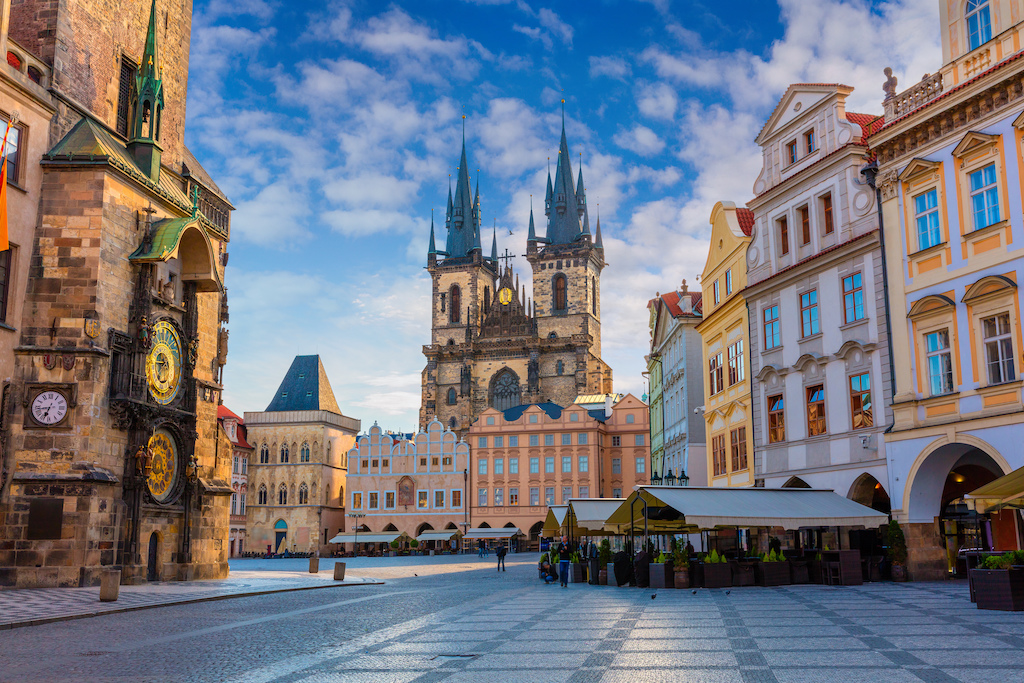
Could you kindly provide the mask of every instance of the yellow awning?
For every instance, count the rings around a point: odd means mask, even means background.
[[[546,537],[552,537],[561,535],[562,530],[568,510],[568,505],[550,506],[546,518],[541,530],[541,536]]]
[[[1005,508],[1024,508],[1024,468],[1019,468],[979,488],[964,496],[970,506],[980,513],[984,513]]]

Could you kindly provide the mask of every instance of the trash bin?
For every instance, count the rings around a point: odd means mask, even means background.
[[[334,568],[334,580],[339,581],[343,581],[345,577],[346,563],[342,562],[336,562]]]
[[[105,570],[101,576],[100,595],[100,601],[105,602],[113,602],[118,600],[121,575],[121,570]]]

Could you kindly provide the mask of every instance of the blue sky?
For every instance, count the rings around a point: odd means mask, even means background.
[[[273,0],[195,0],[186,141],[235,205],[227,280],[231,310],[230,354],[225,373],[225,404],[236,412],[264,409],[295,354],[321,354],[342,411],[369,424],[407,430],[416,426],[423,344],[429,341],[429,278],[423,269],[432,207],[437,210],[441,242],[448,180],[459,160],[463,113],[472,175],[479,169],[483,225],[497,224],[499,248],[523,254],[532,193],[542,205],[548,158],[557,155],[562,98],[573,166],[582,161],[591,212],[599,208],[608,264],[602,279],[603,357],[614,369],[615,391],[643,394],[643,359],[649,344],[646,301],[687,279],[693,286],[705,260],[711,208],[718,199],[746,203],[762,161],[753,139],[789,83],[840,82],[855,86],[848,110],[881,114],[883,67],[892,66],[902,89],[940,66],[938,0],[794,0],[717,3],[676,0],[609,0],[537,2],[518,0],[421,0],[389,3],[364,0],[301,3]],[[521,279],[530,280],[523,258],[515,264]]]

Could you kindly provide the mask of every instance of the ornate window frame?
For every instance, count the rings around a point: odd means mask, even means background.
[[[1007,275],[992,275],[982,278],[967,288],[961,302],[966,305],[971,326],[971,353],[974,378],[980,387],[993,386],[1001,386],[1020,380],[1021,376],[1020,360],[1023,347],[1020,330],[1018,290],[1017,284]],[[1008,314],[1011,332],[1011,341],[1013,348],[1013,357],[1016,361],[1014,369],[1015,379],[990,385],[986,366],[987,362],[984,345],[984,333],[981,320],[1000,314]]]
[[[902,190],[904,214],[904,238],[907,256],[907,277],[913,278],[934,270],[940,270],[949,265],[951,259],[948,205],[946,200],[943,162],[914,158],[898,176]],[[936,191],[940,235],[938,243],[920,249],[917,229],[915,203],[916,198],[932,190]]]
[[[1003,151],[1002,136],[970,131],[961,140],[953,150],[957,171],[957,189],[960,199],[959,203],[962,258],[967,259],[1005,245],[1009,240],[1010,220],[1006,166]],[[971,195],[970,175],[992,164],[995,168],[999,221],[976,229],[974,223]]]
[[[911,322],[913,333],[915,368],[917,376],[917,393],[920,398],[933,398],[930,391],[927,361],[927,334],[948,329],[951,358],[953,392],[945,394],[938,394],[934,397],[949,397],[957,394],[963,381],[963,374],[960,365],[960,356],[957,352],[960,342],[957,322],[956,305],[951,292],[944,294],[927,295],[912,305],[907,315]]]

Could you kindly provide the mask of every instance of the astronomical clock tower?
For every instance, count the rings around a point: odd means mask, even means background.
[[[52,146],[42,158],[42,184],[34,242],[21,246],[32,251],[23,316],[17,323],[14,374],[3,393],[3,476],[0,480],[0,541],[0,586],[95,586],[104,570],[120,569],[123,583],[224,577],[227,573],[231,446],[216,424],[222,372],[227,353],[227,300],[223,280],[231,205],[183,143],[191,4],[156,0],[124,0],[116,18],[99,2],[26,0],[11,6],[13,38],[51,63],[55,113],[49,134]]]
[[[487,406],[503,410],[524,404],[550,402],[567,407],[580,394],[612,392],[612,372],[600,357],[600,276],[605,264],[599,221],[591,234],[582,169],[574,182],[564,124],[554,181],[549,174],[545,202],[546,234],[538,238],[531,207],[526,257],[533,270],[533,293],[530,297],[510,266],[499,258],[494,234],[489,257],[481,250],[480,191],[471,194],[465,139],[463,144],[454,197],[449,189],[445,247],[438,250],[432,222],[426,267],[432,278],[432,342],[422,348],[427,362],[422,374],[421,429],[434,417],[462,436]]]

